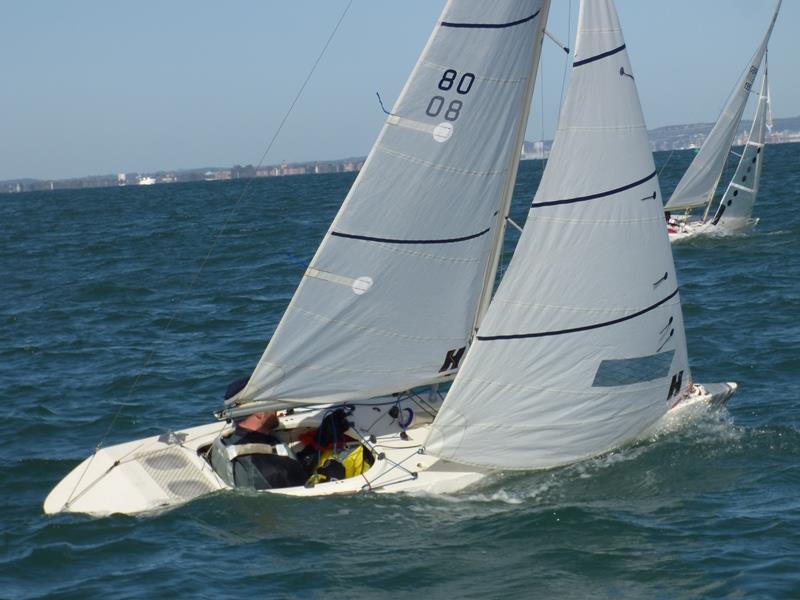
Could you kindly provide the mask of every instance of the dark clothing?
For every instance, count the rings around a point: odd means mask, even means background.
[[[281,488],[304,485],[307,475],[299,462],[291,457],[274,454],[255,453],[236,456],[231,460],[234,487],[260,490],[265,489]],[[280,441],[272,435],[249,431],[238,427],[231,435],[222,439],[222,443],[226,446],[249,444],[264,444],[272,446],[281,445]]]

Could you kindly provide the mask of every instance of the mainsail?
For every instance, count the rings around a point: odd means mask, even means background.
[[[432,427],[426,446],[427,453],[454,461],[489,468],[522,469],[547,468],[595,455],[630,440],[662,416],[692,386],[674,265],[661,211],[659,186],[634,77],[612,0],[581,1],[573,72],[553,148],[516,251],[465,360]]]
[[[763,39],[753,56],[748,67],[737,83],[720,116],[689,167],[679,182],[664,209],[671,211],[703,206],[711,202],[735,136],[740,124],[745,107],[765,52],[783,0],[778,0],[773,17]]]
[[[312,261],[247,386],[228,403],[243,410],[362,399],[449,379],[456,373],[475,328],[482,297],[491,286],[508,203],[512,192],[550,0],[450,0],[357,178]]]
[[[768,76],[766,63],[759,99],[748,140],[732,180],[729,184],[711,223],[731,229],[739,229],[745,227],[749,224],[753,208],[757,195],[763,160],[763,153],[765,146],[765,134],[767,126],[767,115],[770,108],[768,90]]]

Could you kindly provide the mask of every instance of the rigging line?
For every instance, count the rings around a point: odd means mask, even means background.
[[[317,67],[330,45],[354,0],[349,0],[332,30],[328,38],[279,124],[268,145],[258,162],[256,169],[262,165],[310,80]],[[188,288],[178,302],[175,310],[164,327],[163,331],[168,331],[176,318],[180,307],[187,296],[191,292],[218,244],[227,227],[236,213],[241,202],[252,186],[254,179],[250,178],[230,210],[222,226],[216,235],[209,250],[189,284]],[[156,350],[154,348],[147,357],[143,366],[134,380],[127,395],[126,400],[131,396],[155,354]],[[125,403],[122,403],[116,412],[111,423],[98,444],[97,449],[101,447],[117,422]]]
[[[661,175],[669,163],[672,157],[676,150],[673,148],[668,157],[667,160],[658,172],[658,176],[660,180],[661,176]]]
[[[413,479],[417,479],[417,474],[406,467],[402,465],[412,458],[420,454],[419,450],[415,450],[412,454],[403,459],[398,462],[388,458],[384,453],[383,459],[392,465],[391,467],[375,476],[375,478],[370,481],[370,490],[377,481],[394,470],[399,469],[405,472]],[[384,486],[389,484],[380,484]]]
[[[544,156],[544,148],[545,126],[545,103],[544,82],[543,65],[540,56],[539,66],[540,86],[541,106],[540,104],[541,122],[541,135],[540,139],[542,143],[542,153]]]
[[[559,107],[556,123],[557,128],[560,120],[561,109],[563,105],[565,86],[566,77],[569,67],[569,53],[566,53],[564,61],[564,67],[562,75],[562,82]],[[568,0],[568,20],[567,35],[566,37],[568,44],[571,38],[571,23],[572,1]]]

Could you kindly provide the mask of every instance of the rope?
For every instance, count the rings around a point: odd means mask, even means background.
[[[669,155],[667,160],[658,172],[658,178],[660,179],[662,173],[666,167],[669,163],[672,157],[675,152],[675,149],[673,148]]]
[[[570,58],[569,54],[567,53],[564,64],[564,67],[562,77],[562,82],[560,98],[559,109],[556,126],[557,127],[560,120],[560,113],[563,106],[566,76],[569,64]],[[571,23],[572,5],[572,1],[568,0],[568,23],[566,39],[568,44],[571,36]]]

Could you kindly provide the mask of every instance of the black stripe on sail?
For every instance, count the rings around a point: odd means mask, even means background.
[[[679,290],[677,289],[668,296],[656,303],[642,310],[627,316],[601,323],[574,328],[554,331],[523,334],[500,335],[494,336],[477,336],[478,341],[488,341],[518,339],[545,337],[573,333],[601,328],[616,324],[633,319],[653,310],[665,303],[677,295]]]
[[[489,232],[492,228],[489,228],[472,235],[457,238],[437,239],[401,239],[383,238],[343,233],[334,231],[330,232],[332,236],[365,241],[398,244],[443,244],[461,242],[477,238],[482,236]]]
[[[616,48],[600,54],[584,59],[582,59],[573,63],[573,67],[581,66],[613,55],[620,52],[626,48],[626,44],[624,44]]]
[[[534,19],[539,15],[540,11],[538,11],[530,16],[513,22],[497,24],[477,23],[469,23],[441,22],[441,27],[462,28],[493,29],[498,29],[511,27],[525,23]]]
[[[530,206],[534,208],[557,205],[576,203],[600,198],[616,194],[636,187],[648,181],[657,175],[657,171],[654,172],[643,178],[634,182],[618,188],[595,194],[562,200],[534,203]]]

